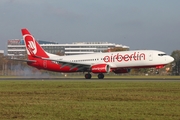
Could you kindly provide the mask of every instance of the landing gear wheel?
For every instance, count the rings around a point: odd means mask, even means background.
[[[91,79],[92,75],[90,73],[86,73],[88,74],[85,74],[85,79]]]
[[[156,71],[156,74],[159,74],[159,71]]]
[[[159,69],[156,69],[155,73],[158,74],[159,74]]]
[[[99,75],[98,73],[98,79],[104,79],[104,74],[100,73]]]

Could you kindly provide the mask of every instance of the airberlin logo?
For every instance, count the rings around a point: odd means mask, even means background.
[[[125,61],[123,62],[134,61],[139,61],[147,59],[146,58],[145,53],[133,52],[135,53],[129,54],[123,54],[123,55],[119,53],[115,54],[116,55],[113,54],[109,56],[106,56],[103,58],[104,62],[108,63],[109,62],[121,62]]]
[[[96,70],[100,71],[106,69],[103,67],[93,67],[92,70]]]
[[[32,54],[36,54],[37,53],[37,49],[35,41],[33,37],[34,36],[28,35],[24,35],[24,39],[26,44],[27,50],[28,55]]]

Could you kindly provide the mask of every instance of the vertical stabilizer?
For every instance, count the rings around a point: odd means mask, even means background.
[[[35,39],[30,33],[27,29],[23,28],[25,29],[21,29],[24,41],[25,41],[25,44],[28,56],[28,59],[32,59],[34,57],[42,57],[49,58],[49,57],[44,50]]]

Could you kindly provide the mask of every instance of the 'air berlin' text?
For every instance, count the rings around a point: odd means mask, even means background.
[[[108,63],[109,62],[119,62],[126,61],[124,62],[133,61],[139,61],[147,59],[145,58],[145,54],[143,53],[135,52],[131,54],[126,54],[122,55],[118,53],[114,55],[113,54],[109,56],[106,56],[103,58],[104,62]]]

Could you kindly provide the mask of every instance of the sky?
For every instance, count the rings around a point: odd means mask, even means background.
[[[174,50],[180,50],[180,6],[180,0],[0,0],[0,50],[7,50],[7,41],[10,39],[22,39],[21,32],[21,28],[27,28],[35,38],[41,40],[57,42],[61,44],[67,43],[78,42],[107,42],[125,45],[130,47],[130,50],[145,49],[150,49],[163,51],[170,55]]]

